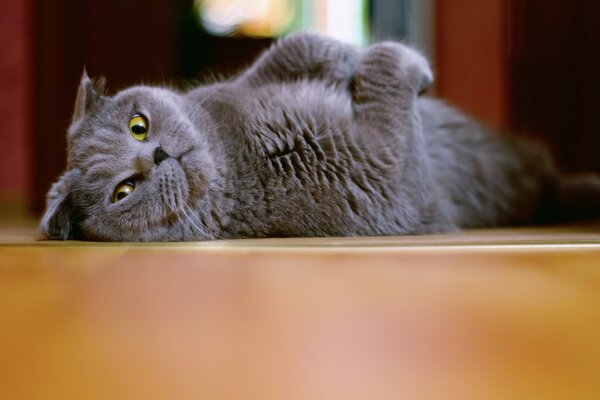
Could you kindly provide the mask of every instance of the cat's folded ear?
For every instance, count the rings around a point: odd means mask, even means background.
[[[72,183],[78,178],[80,174],[78,170],[70,170],[64,174],[58,181],[54,183],[47,195],[47,206],[46,211],[40,223],[40,230],[43,235],[50,239],[66,240],[73,239],[84,239],[79,225],[82,219],[82,213],[78,210],[73,202],[71,193]]]
[[[105,97],[106,80],[102,77],[95,80],[89,77],[85,68],[84,68],[77,94],[74,113],[73,112],[72,122],[75,123],[81,119],[86,114],[91,112],[102,103]]]

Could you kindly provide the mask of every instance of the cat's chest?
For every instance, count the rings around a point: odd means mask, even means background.
[[[246,114],[245,136],[258,157],[268,162],[273,160],[292,159],[297,165],[301,160],[308,167],[316,162],[327,162],[334,154],[336,150],[351,134],[352,114],[349,97],[344,93],[325,87],[321,84],[308,84],[304,83],[273,87],[257,92]]]

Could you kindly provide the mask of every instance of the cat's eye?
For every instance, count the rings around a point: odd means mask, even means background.
[[[139,141],[143,141],[146,139],[148,130],[149,128],[147,119],[144,115],[140,114],[134,114],[131,118],[129,122],[129,128],[132,135],[135,139]]]
[[[112,202],[115,203],[121,201],[132,193],[135,187],[135,183],[132,181],[125,181],[121,183],[115,188],[112,198]]]

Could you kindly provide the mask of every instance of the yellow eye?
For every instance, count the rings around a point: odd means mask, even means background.
[[[112,202],[115,203],[122,200],[126,197],[130,195],[133,191],[135,187],[134,183],[130,181],[125,181],[118,185],[113,193]]]
[[[129,122],[129,128],[132,135],[136,140],[141,141],[145,140],[147,136],[148,128],[148,122],[145,116],[140,114],[136,114],[132,116]]]

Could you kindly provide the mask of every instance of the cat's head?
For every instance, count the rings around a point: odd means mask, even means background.
[[[207,195],[209,182],[215,178],[216,170],[207,133],[212,127],[211,119],[201,107],[189,107],[182,95],[170,90],[144,86],[131,87],[112,96],[106,94],[103,80],[94,82],[84,71],[78,91],[72,122],[67,134],[68,152],[67,170],[51,188],[47,197],[47,210],[41,222],[41,233],[52,239],[80,239],[122,241],[180,240],[185,237],[209,238],[208,232],[203,232],[200,224],[189,221],[190,208],[196,208]]]

